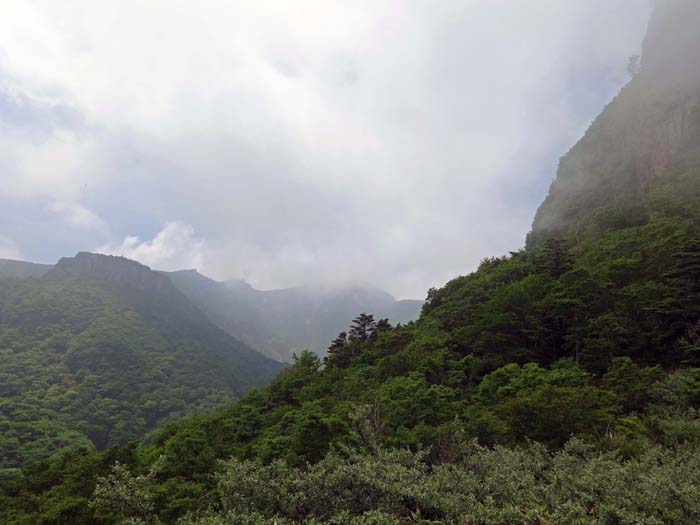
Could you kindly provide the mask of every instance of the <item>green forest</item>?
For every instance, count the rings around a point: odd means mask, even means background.
[[[150,295],[140,289],[119,287],[104,281],[60,274],[61,268],[39,279],[0,279],[0,464],[0,479],[12,478],[19,473],[19,467],[76,450],[93,451],[139,439],[168,419],[189,413],[207,411],[234,401],[249,388],[269,380],[281,366],[256,354],[224,334],[210,323],[171,287]]]
[[[64,277],[0,280],[0,523],[11,525],[557,525],[688,525],[700,523],[700,109],[700,74],[683,60],[690,42],[700,46],[692,15],[678,29],[679,39],[669,38],[668,13],[661,7],[652,20],[642,59],[632,78],[560,163],[559,171],[522,250],[483,259],[477,270],[429,291],[419,319],[402,326],[360,311],[331,343],[324,358],[308,350],[297,354],[289,368],[250,354],[178,295],[139,294]],[[698,16],[697,3],[668,3]]]
[[[304,352],[266,388],[253,390],[239,402],[211,414],[165,425],[145,442],[88,454],[81,451],[26,466],[19,475],[2,483],[4,523],[270,523],[283,518],[292,523],[534,523],[690,523],[700,515],[696,486],[700,398],[700,222],[697,209],[700,181],[697,170],[662,179],[644,198],[645,220],[574,242],[556,237],[501,258],[485,259],[477,271],[431,291],[419,321],[398,327],[362,314],[333,342],[326,359]]]

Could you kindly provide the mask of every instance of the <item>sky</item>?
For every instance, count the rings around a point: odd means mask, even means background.
[[[403,298],[423,298],[427,289],[474,270],[482,258],[521,248],[534,214],[556,172],[557,160],[579,139],[593,119],[629,79],[625,69],[629,55],[639,53],[650,10],[649,0],[293,0],[186,1],[2,0],[0,14],[0,257],[51,263],[82,250],[126,256],[161,270],[194,269],[218,279],[244,279],[262,289],[321,283],[369,282]]]

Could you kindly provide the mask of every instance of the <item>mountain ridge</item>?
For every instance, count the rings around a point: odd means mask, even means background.
[[[122,257],[80,252],[74,257],[64,257],[56,265],[41,265],[20,261],[0,261],[0,278],[57,277],[66,278],[75,277],[103,279],[117,285],[128,285],[158,293],[173,293],[170,284],[179,292],[183,294],[208,316],[211,321],[230,335],[273,359],[289,362],[294,354],[309,349],[323,355],[334,337],[340,332],[347,329],[350,320],[362,313],[371,313],[379,319],[388,318],[391,322],[405,324],[417,318],[425,301],[408,299],[397,300],[387,292],[367,283],[350,283],[331,285],[304,285],[281,289],[257,290],[244,280],[217,281],[193,269],[169,272],[154,270],[152,275],[149,267]]]
[[[176,272],[163,272],[173,280],[174,285],[194,301],[215,323],[234,336],[266,354],[284,361],[291,361],[293,354],[309,349],[323,355],[336,334],[346,329],[351,319],[362,313],[373,314],[377,319],[386,318],[395,323],[406,323],[416,319],[424,301],[405,300],[397,301],[390,293],[369,285],[348,284],[331,286],[311,285],[272,290],[257,290],[244,281],[219,282],[191,270]]]

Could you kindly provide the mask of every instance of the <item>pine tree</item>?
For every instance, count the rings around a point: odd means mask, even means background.
[[[348,339],[347,332],[343,331],[333,340],[328,348],[328,353],[331,354],[337,353],[343,350],[347,343]]]
[[[381,319],[377,322],[376,327],[374,331],[374,335],[378,335],[380,333],[389,331],[393,328],[388,319],[389,318],[383,318],[385,319]]]
[[[349,366],[351,357],[350,352],[348,349],[348,335],[344,330],[333,340],[328,348],[328,355],[325,360],[325,364],[342,368]]]
[[[349,334],[349,341],[364,341],[371,337],[375,330],[377,324],[372,314],[363,313],[353,320]]]

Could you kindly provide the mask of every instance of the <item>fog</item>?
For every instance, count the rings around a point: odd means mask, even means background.
[[[423,298],[426,289],[473,270],[481,258],[521,248],[535,211],[555,173],[558,158],[575,143],[598,112],[627,81],[627,57],[639,53],[650,9],[648,0],[613,0],[311,1],[126,1],[111,3],[8,0],[0,6],[0,256],[48,263],[81,250],[125,255],[162,270],[195,268],[218,279],[244,278],[259,288],[353,281],[371,282],[401,297]]]

